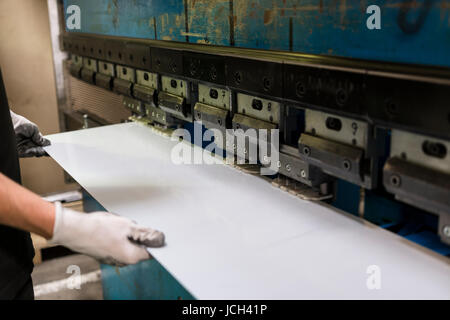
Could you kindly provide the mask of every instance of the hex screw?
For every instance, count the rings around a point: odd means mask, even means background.
[[[447,237],[450,237],[450,225],[445,225],[447,226],[444,226],[443,230],[443,234]]]
[[[401,180],[400,176],[399,176],[395,174],[394,174],[390,176],[390,181],[391,185],[395,187],[399,187],[401,184]]]
[[[306,172],[303,168],[300,173],[300,174],[302,178],[306,178]]]
[[[303,150],[303,154],[306,156],[309,156],[311,152],[310,148],[308,146],[304,146],[302,152]]]
[[[351,167],[351,164],[349,160],[345,159],[344,159],[342,163],[343,164],[343,168],[347,171],[350,171]]]

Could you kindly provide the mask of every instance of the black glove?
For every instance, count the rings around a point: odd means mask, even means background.
[[[34,157],[49,156],[42,147],[50,145],[50,141],[47,139],[45,139],[39,131],[37,125],[22,116],[18,115],[11,111],[10,111],[14,129],[16,137],[17,147],[19,157]]]

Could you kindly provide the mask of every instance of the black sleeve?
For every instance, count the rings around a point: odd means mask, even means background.
[[[17,152],[16,142],[9,110],[8,102],[0,68],[0,172],[17,182],[20,183],[20,170]]]
[[[0,225],[0,300],[7,299],[16,299],[25,286],[30,281],[30,277],[33,267],[33,262],[34,250],[29,233],[6,226]],[[13,180],[20,183],[20,170],[17,152],[15,137],[6,94],[0,68],[0,172],[4,174]]]

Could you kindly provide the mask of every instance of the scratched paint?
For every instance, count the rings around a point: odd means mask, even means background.
[[[207,0],[188,0],[188,24],[190,36],[189,41],[191,42],[229,46],[230,42],[230,26],[229,19],[230,15],[229,4],[229,0],[219,0],[215,1]]]
[[[282,50],[289,50],[289,21],[285,17],[281,15],[281,8],[285,6],[282,1],[262,0],[257,1],[235,0],[234,3],[235,27],[235,40],[236,46],[243,47],[263,49]]]
[[[290,50],[303,53],[331,55],[374,60],[437,65],[450,67],[450,0],[255,0],[150,0],[146,1],[108,0],[64,0],[65,7],[71,4],[78,4],[81,9],[81,32],[173,41],[202,43],[227,46],[232,45],[232,38],[235,46],[271,50]],[[368,16],[365,12],[367,5],[378,4],[381,9],[381,30],[370,30],[365,26]]]
[[[185,36],[182,34],[185,30],[185,25],[184,6],[182,0],[135,0],[131,1],[119,0],[73,0],[64,2],[65,9],[73,3],[81,7],[81,32],[117,36],[175,41],[185,41]]]

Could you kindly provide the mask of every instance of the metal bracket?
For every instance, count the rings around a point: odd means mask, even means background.
[[[329,176],[323,173],[321,169],[311,165],[305,161],[300,158],[298,154],[298,149],[284,145],[282,145],[280,149],[279,158],[279,173],[283,175],[307,185],[311,187],[318,188],[321,184],[326,183],[330,183],[333,179]]]
[[[81,78],[82,80],[92,84],[95,84],[95,77],[96,73],[94,71],[84,68],[82,68],[81,71]]]
[[[134,84],[133,89],[133,95],[135,98],[147,103],[155,103],[155,96],[156,90],[152,88],[142,85],[138,84]]]
[[[97,72],[98,71],[97,60],[90,58],[84,58],[83,61],[83,67],[86,69],[93,71],[93,72]]]
[[[343,144],[324,139],[303,133],[300,137],[298,146],[301,158],[305,161],[313,165],[321,168],[324,172],[362,186],[369,188],[370,184],[370,176],[364,176],[363,171],[364,166],[362,162],[364,158],[364,150],[356,147],[353,147]]]
[[[213,87],[202,84],[198,84],[198,101],[204,104],[210,105],[216,107],[227,110],[231,110],[230,108],[231,94],[230,90],[222,88],[217,87]]]
[[[238,93],[237,96],[237,113],[245,115],[261,120],[272,123],[277,124],[279,123],[280,111],[280,103],[273,101],[249,95]]]
[[[113,79],[113,77],[99,73],[96,73],[95,79],[95,83],[96,85],[105,89],[110,90],[112,89]]]
[[[129,81],[134,83],[135,81],[135,70],[132,68],[127,67],[119,65],[116,65],[116,74],[118,78]]]
[[[114,78],[113,81],[113,91],[119,94],[125,95],[131,97],[132,97],[132,82],[118,78]]]
[[[185,100],[185,98],[162,91],[158,95],[158,104],[161,109],[167,112],[172,114],[176,117],[182,120],[186,120],[187,114],[187,110]]]
[[[383,172],[383,182],[386,189],[395,195],[396,199],[439,215],[441,220],[444,215],[447,219],[450,215],[450,175],[445,173],[422,166],[395,157],[389,158],[384,167]],[[450,237],[443,234],[443,227],[440,222],[439,234],[444,242],[450,244]]]
[[[258,150],[259,133],[259,129],[267,129],[267,138],[270,139],[272,129],[278,129],[276,124],[253,118],[240,114],[234,114],[232,121],[232,127],[235,131],[234,132],[235,137],[234,138],[235,143],[231,146],[227,144],[227,150],[233,150],[238,157],[239,158],[247,160],[251,163],[256,163],[258,160],[258,152],[256,156],[248,151],[253,150]],[[250,129],[254,129],[254,135],[252,135],[247,131]],[[236,143],[239,139],[244,140],[245,144],[240,143]]]
[[[156,73],[152,73],[147,71],[140,70],[136,70],[136,83],[141,85],[144,86],[155,89],[158,89],[158,76]]]
[[[115,71],[114,64],[103,61],[98,61],[98,72],[102,74],[107,75],[111,77],[114,77],[115,75]]]
[[[81,74],[82,66],[76,65],[74,64],[70,64],[69,71],[71,75],[77,78],[81,78]]]

